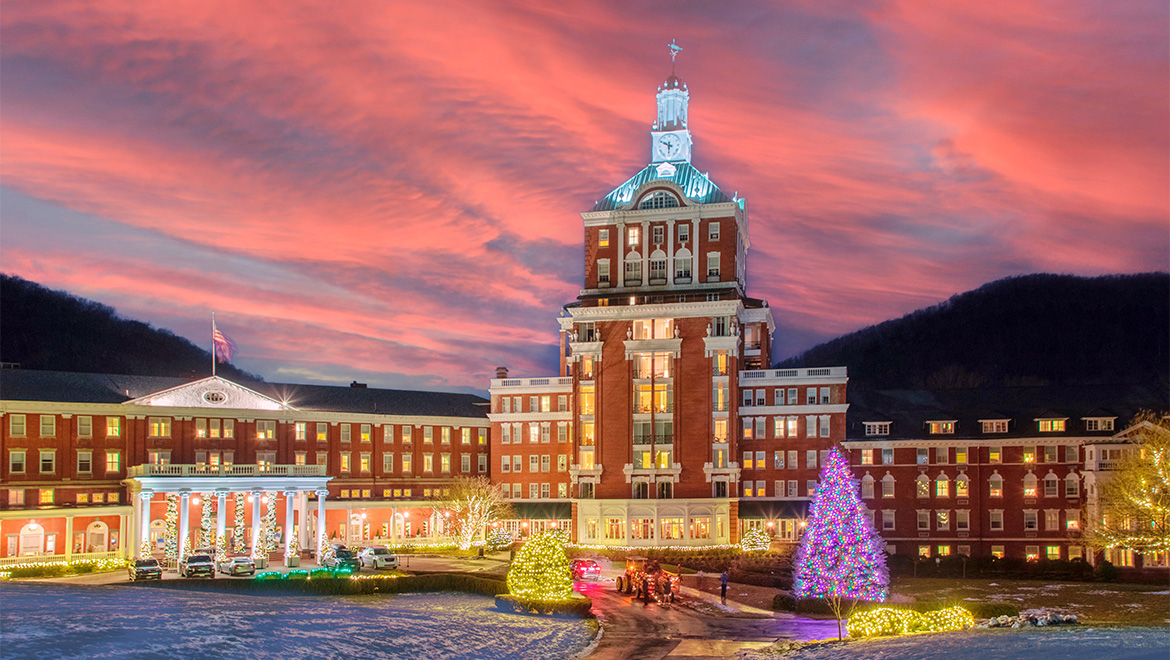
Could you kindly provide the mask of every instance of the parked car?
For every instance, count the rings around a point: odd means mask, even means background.
[[[227,574],[231,576],[238,575],[254,575],[256,572],[256,566],[254,561],[251,557],[245,556],[234,556],[217,563],[217,568],[218,572]]]
[[[570,566],[573,581],[596,581],[600,579],[601,567],[595,560],[578,558],[571,561]]]
[[[216,554],[215,548],[206,547],[201,548],[196,548],[191,551],[191,555],[207,555],[213,558]]]
[[[342,546],[327,552],[323,560],[322,565],[327,568],[340,569],[347,569],[353,572],[358,572],[361,567],[361,563],[355,552]]]
[[[619,592],[627,594],[635,593],[640,598],[652,599],[658,602],[672,602],[679,589],[679,576],[662,569],[658,561],[641,557],[628,557],[625,573],[617,578],[616,587]]]
[[[148,580],[155,579],[162,580],[162,570],[157,559],[151,558],[145,559],[136,559],[128,565],[129,581]]]
[[[362,566],[367,566],[375,569],[384,568],[398,568],[399,562],[398,556],[386,548],[381,546],[375,546],[363,549],[358,555]]]
[[[179,565],[179,572],[182,577],[186,577],[205,576],[209,578],[215,578],[214,564],[210,556],[205,554],[192,554],[183,558]]]

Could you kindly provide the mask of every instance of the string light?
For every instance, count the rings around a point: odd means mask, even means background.
[[[538,601],[556,601],[569,599],[573,591],[569,561],[565,551],[566,533],[562,530],[550,530],[534,535],[527,540],[515,558],[507,575],[507,586],[511,595]]]
[[[956,606],[919,614],[909,609],[884,607],[862,612],[850,618],[847,625],[848,634],[852,637],[866,637],[903,634],[917,632],[941,632],[968,629],[974,625],[974,615],[964,608]]]
[[[746,552],[768,550],[771,544],[771,539],[762,529],[750,529],[741,540],[739,545],[740,549]]]

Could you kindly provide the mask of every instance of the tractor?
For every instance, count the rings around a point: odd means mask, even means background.
[[[679,576],[662,569],[658,561],[641,557],[631,557],[627,559],[625,572],[616,578],[616,588],[619,593],[628,594],[634,594],[638,597],[651,599],[657,602],[672,602],[679,591]],[[649,594],[643,593],[643,583]]]

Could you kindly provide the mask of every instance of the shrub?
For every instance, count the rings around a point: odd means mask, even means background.
[[[592,601],[587,598],[574,598],[559,600],[545,601],[526,598],[509,594],[495,595],[495,603],[498,610],[506,612],[584,617],[592,616],[591,609]]]
[[[776,611],[783,611],[790,612],[795,611],[797,603],[796,599],[789,593],[782,592],[774,596],[772,603],[772,609]]]
[[[290,570],[286,575],[286,579],[293,580],[307,579],[309,576],[309,570]]]
[[[850,637],[866,637],[901,634],[912,632],[939,632],[965,629],[974,625],[974,618],[971,612],[962,607],[955,606],[922,613],[903,608],[879,607],[860,612],[850,617],[847,626]]]
[[[985,619],[1002,615],[1015,616],[1019,613],[1018,607],[1008,603],[973,601],[962,601],[961,607],[968,610],[977,618]],[[918,601],[909,607],[918,613],[924,613],[956,606],[956,602],[928,601]]]
[[[312,579],[333,578],[335,574],[331,570],[323,568],[319,568],[309,571],[309,578]]]
[[[283,575],[279,572],[273,571],[266,571],[256,575],[254,578],[256,580],[279,580],[283,579]]]
[[[1094,571],[1094,577],[1099,580],[1104,581],[1115,581],[1118,579],[1119,575],[1118,569],[1109,561],[1104,561],[1098,565]]]

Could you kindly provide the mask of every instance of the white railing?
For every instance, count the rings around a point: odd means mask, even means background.
[[[842,378],[847,377],[847,367],[839,367],[785,369],[767,369],[739,371],[740,380],[765,379],[773,379],[778,380],[831,377]]]
[[[1096,461],[1096,470],[1108,471],[1111,470],[1116,470],[1118,465],[1118,461]]]
[[[66,561],[66,555],[62,554],[37,554],[21,556],[0,558],[0,566],[9,566],[18,564],[52,562],[62,562]],[[89,560],[112,559],[120,557],[117,552],[96,552],[92,553],[75,553],[68,559],[72,561]]]
[[[190,477],[207,476],[212,477],[231,476],[266,477],[323,477],[326,473],[326,466],[316,465],[269,465],[247,464],[215,465],[205,464],[144,464],[130,467],[128,471],[128,477],[157,477],[161,476]]]
[[[572,386],[572,377],[544,377],[542,378],[524,378],[492,379],[490,385],[490,389],[506,388],[511,387],[541,387]]]

